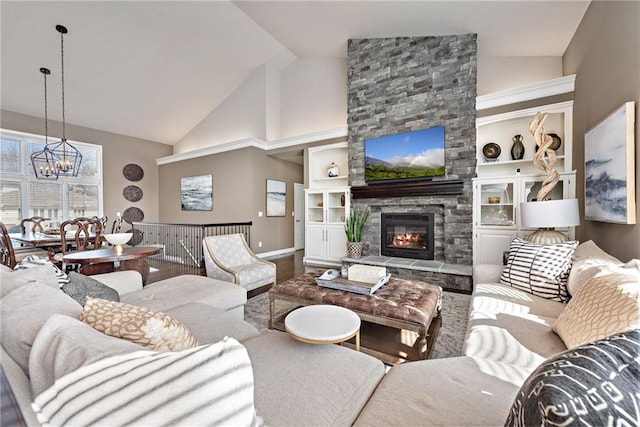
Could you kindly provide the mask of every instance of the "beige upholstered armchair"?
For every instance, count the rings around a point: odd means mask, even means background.
[[[258,257],[253,253],[246,242],[243,234],[229,234],[231,235],[210,236],[203,238],[203,250],[207,275],[209,277],[237,284],[249,291],[266,285],[275,284],[276,280],[276,265]]]

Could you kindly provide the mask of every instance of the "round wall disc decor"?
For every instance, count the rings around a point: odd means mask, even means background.
[[[143,234],[141,230],[137,229],[130,229],[125,232],[129,233],[133,233],[133,235],[129,243],[130,244],[134,246],[136,246],[142,242],[143,238]]]
[[[123,173],[124,177],[130,181],[137,181],[141,180],[144,174],[143,169],[139,165],[131,163],[126,165],[123,169]]]
[[[142,210],[136,207],[128,207],[123,213],[123,218],[127,223],[139,222],[143,221],[144,217],[144,214]]]
[[[125,199],[131,202],[136,202],[142,199],[143,195],[143,192],[141,188],[137,186],[133,185],[128,185],[130,186],[125,187],[123,191],[123,195]]]

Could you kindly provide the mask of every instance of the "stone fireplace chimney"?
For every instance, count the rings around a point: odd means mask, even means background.
[[[409,37],[348,40],[348,113],[349,179],[353,195],[352,206],[370,208],[372,214],[365,231],[365,239],[369,246],[369,255],[382,255],[382,214],[433,215],[433,259],[451,265],[472,265],[472,179],[475,175],[476,157],[475,125],[476,75],[476,34],[436,37]],[[364,141],[367,139],[436,126],[445,126],[445,154],[446,176],[425,184],[426,191],[405,195],[396,190],[404,184],[399,182],[374,195],[356,190],[367,187],[364,177]],[[456,182],[456,191],[449,191],[448,182]],[[432,190],[446,187],[447,191]]]

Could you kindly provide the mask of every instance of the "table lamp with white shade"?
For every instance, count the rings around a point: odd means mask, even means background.
[[[562,243],[568,241],[569,237],[560,231],[554,230],[557,228],[564,228],[576,226],[580,224],[580,219],[578,203],[578,199],[562,199],[558,200],[552,200],[528,202],[521,203],[520,207],[521,211],[521,220],[523,226],[532,228],[536,227],[539,229],[525,238],[532,243]]]

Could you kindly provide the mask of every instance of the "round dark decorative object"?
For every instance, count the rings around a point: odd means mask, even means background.
[[[130,241],[129,242],[130,245],[135,246],[139,245],[142,242],[143,238],[143,233],[141,230],[137,229],[130,229],[125,232],[129,233],[133,233],[133,235]]]
[[[128,185],[130,186],[125,187],[123,191],[123,195],[125,199],[131,202],[136,202],[142,199],[143,195],[143,192],[141,188],[137,186],[133,185]]]
[[[559,135],[558,135],[554,133],[549,133],[548,135],[553,138],[553,142],[550,149],[557,150],[560,148],[562,141]]]
[[[551,146],[550,147],[551,149],[556,151],[560,148],[562,141],[560,137],[560,136],[555,133],[548,133],[547,135],[551,137],[553,141]],[[538,151],[539,147],[540,146],[536,145],[536,151]]]
[[[142,210],[136,207],[128,207],[123,213],[123,217],[124,221],[129,222],[127,223],[139,222],[143,221],[144,218],[144,214]]]
[[[133,164],[127,164],[123,169],[123,174],[126,179],[130,181],[138,181],[142,179],[144,175],[143,169],[139,165],[131,163]]]
[[[484,145],[482,149],[483,154],[486,160],[487,159],[496,159],[500,156],[501,152],[501,149],[499,145],[495,143],[491,142]]]

